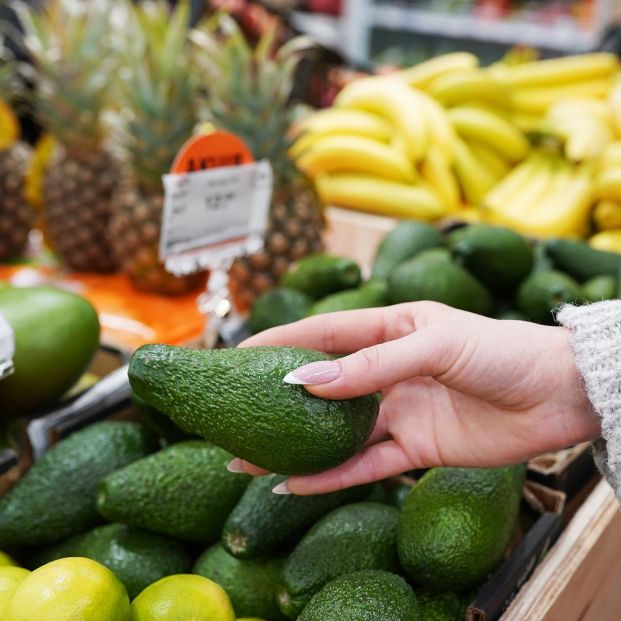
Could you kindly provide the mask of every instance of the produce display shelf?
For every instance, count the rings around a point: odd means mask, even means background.
[[[576,513],[550,551],[518,594],[502,617],[502,621],[568,621],[572,620],[589,621],[611,621],[619,619],[621,607],[621,593],[618,587],[618,577],[621,573],[621,515],[618,502],[606,481],[600,481]]]

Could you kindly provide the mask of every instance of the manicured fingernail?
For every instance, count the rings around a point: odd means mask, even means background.
[[[274,494],[281,495],[287,495],[291,493],[288,488],[287,481],[283,481],[285,482],[280,483],[274,487],[272,491]]]
[[[305,385],[316,385],[328,383],[337,379],[341,373],[341,367],[338,361],[320,361],[307,364],[292,371],[285,376],[283,381],[290,384]]]
[[[231,460],[227,466],[227,471],[234,473],[244,473],[246,472],[243,466],[243,462],[240,458],[235,458]]]

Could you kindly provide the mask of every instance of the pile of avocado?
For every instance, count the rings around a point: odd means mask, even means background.
[[[503,559],[516,526],[525,471],[524,465],[491,469],[438,468],[427,471],[413,487],[386,481],[315,496],[276,495],[271,490],[285,478],[275,474],[255,478],[226,470],[233,455],[203,439],[183,439],[171,442],[141,422],[107,421],[90,425],[57,444],[27,471],[20,481],[0,500],[0,546],[27,567],[33,569],[58,558],[73,556],[89,557],[110,568],[126,586],[131,599],[163,576],[193,572],[214,580],[228,592],[238,618],[250,617],[268,621],[445,621],[461,621],[476,589]]]
[[[389,233],[379,246],[369,280],[362,282],[360,269],[351,259],[322,255],[309,256],[294,264],[282,279],[280,287],[267,292],[258,298],[250,313],[250,327],[255,332],[295,321],[310,315],[423,300],[437,301],[461,309],[502,319],[522,319],[544,324],[554,323],[554,310],[564,303],[584,303],[616,298],[618,294],[621,255],[595,250],[582,241],[554,239],[535,243],[509,229],[483,224],[470,224],[445,233],[428,224],[415,221],[404,221]]]

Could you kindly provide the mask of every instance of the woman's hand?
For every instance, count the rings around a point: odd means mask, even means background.
[[[541,453],[600,437],[600,423],[584,392],[571,348],[568,329],[517,321],[498,321],[430,302],[419,302],[382,308],[326,314],[265,331],[244,342],[241,346],[290,345],[306,347],[332,353],[351,354],[332,362],[313,363],[289,373],[287,381],[304,384],[309,392],[327,399],[350,398],[379,391],[383,392],[379,420],[365,449],[345,463],[326,472],[307,476],[292,476],[280,491],[303,495],[321,493],[381,479],[417,468],[439,466],[488,467],[522,462]],[[232,466],[258,475],[266,472],[238,459]]]

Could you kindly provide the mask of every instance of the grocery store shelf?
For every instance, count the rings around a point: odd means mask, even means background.
[[[579,27],[574,20],[568,19],[563,22],[546,23],[505,19],[488,19],[466,15],[450,14],[383,4],[377,4],[370,9],[369,21],[374,27],[395,30],[442,36],[451,38],[474,39],[510,45],[516,44],[571,52],[586,51],[595,47],[600,39],[600,33],[595,31],[587,31]]]

